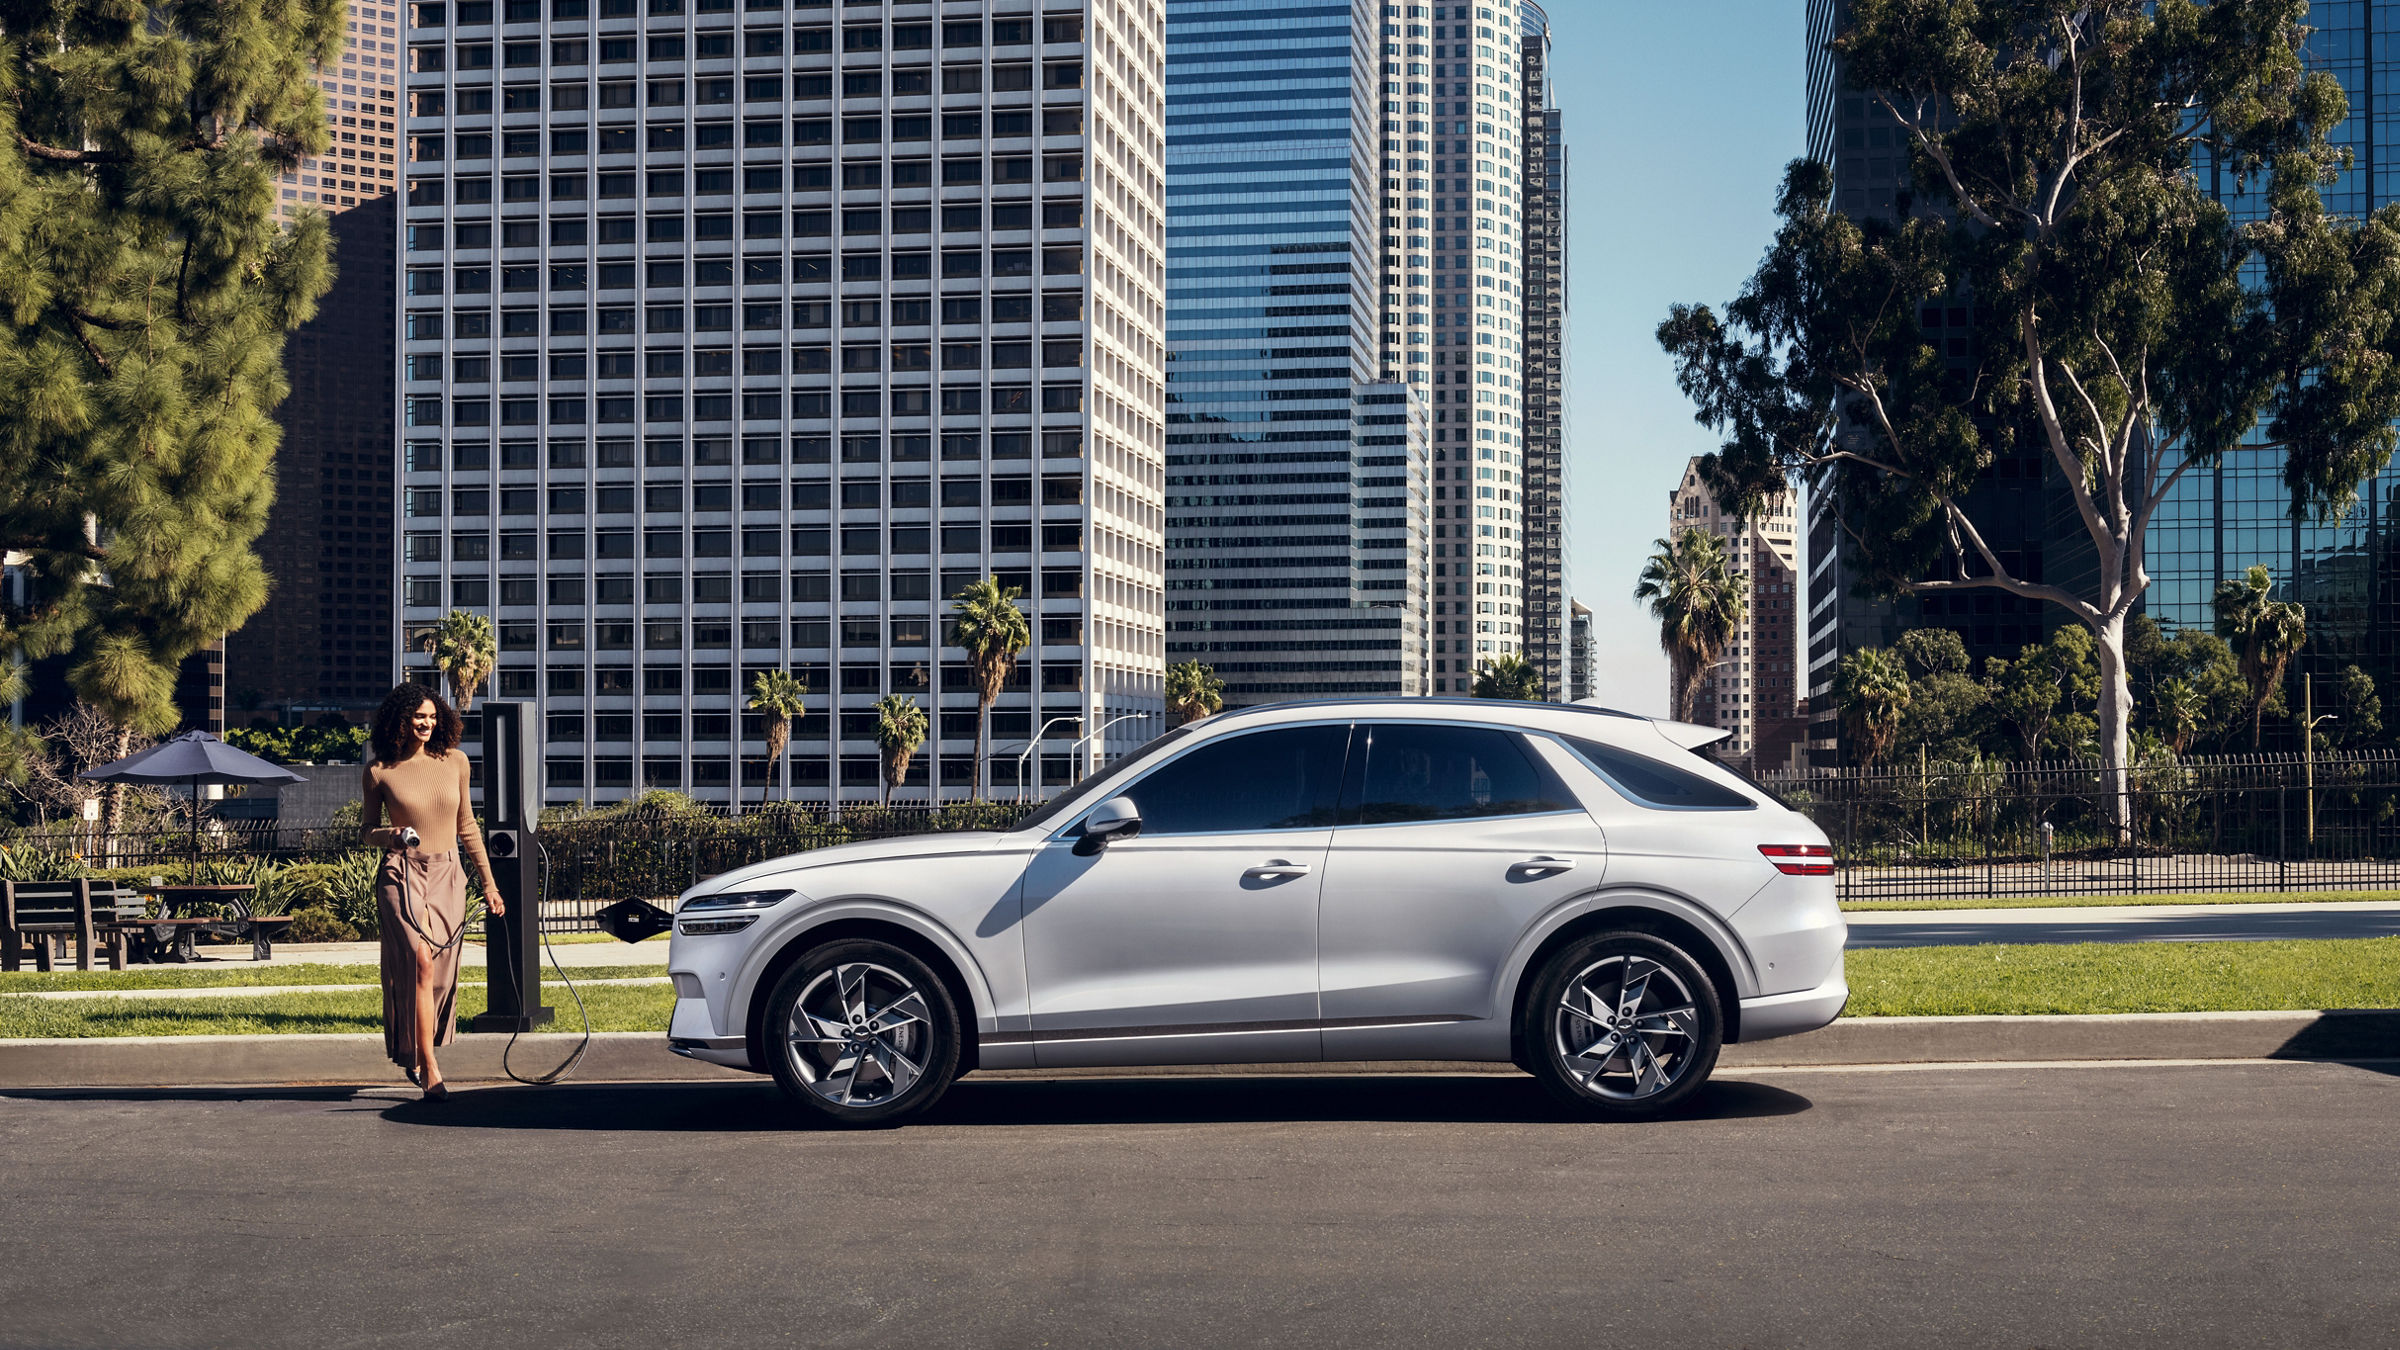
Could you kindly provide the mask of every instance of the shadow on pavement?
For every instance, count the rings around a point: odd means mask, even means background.
[[[1215,1078],[961,1081],[918,1127],[1311,1122],[1539,1123],[1576,1121],[1529,1078],[1476,1077]],[[387,1119],[408,1124],[492,1129],[725,1133],[818,1128],[768,1084],[570,1084],[541,1089],[458,1089],[446,1103],[400,1102],[386,1110]],[[1736,1080],[1709,1083],[1669,1121],[1781,1117],[1810,1110],[1810,1100],[1782,1088]]]

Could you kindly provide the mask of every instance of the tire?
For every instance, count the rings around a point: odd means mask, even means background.
[[[846,939],[816,947],[783,974],[770,996],[762,1031],[761,1057],[786,1095],[807,1114],[824,1123],[853,1129],[897,1125],[931,1108],[957,1076],[962,1040],[958,1011],[946,984],[917,956],[893,944],[869,939]]]
[[[1718,991],[1700,964],[1672,942],[1647,932],[1619,931],[1579,939],[1558,950],[1541,967],[1526,1005],[1520,1040],[1529,1069],[1552,1094],[1581,1113],[1599,1119],[1639,1121],[1668,1113],[1688,1099],[1709,1078],[1721,1049],[1724,1025]]]

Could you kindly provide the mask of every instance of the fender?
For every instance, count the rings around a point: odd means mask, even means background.
[[[1531,957],[1553,934],[1581,917],[1604,910],[1622,908],[1649,909],[1684,920],[1709,937],[1735,975],[1734,1000],[1755,997],[1759,988],[1754,960],[1746,946],[1726,922],[1706,908],[1680,896],[1647,887],[1604,888],[1561,902],[1531,923],[1498,971],[1493,995],[1495,1015],[1506,1017]]]
[[[842,920],[867,919],[889,923],[921,936],[950,958],[968,986],[975,1021],[980,1033],[988,1036],[1000,1030],[995,1001],[984,971],[965,946],[942,924],[903,901],[877,896],[853,896],[802,903],[780,927],[752,942],[738,974],[727,1007],[725,1034],[734,1034],[749,1023],[748,1012],[761,975],[774,960],[813,930]]]

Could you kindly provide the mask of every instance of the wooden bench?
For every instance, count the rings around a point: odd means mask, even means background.
[[[0,970],[20,970],[25,946],[30,939],[38,971],[53,970],[54,947],[70,937],[75,941],[76,969],[91,970],[94,946],[105,946],[109,969],[124,969],[128,951],[127,929],[147,919],[148,901],[139,891],[113,882],[85,880],[0,882]]]

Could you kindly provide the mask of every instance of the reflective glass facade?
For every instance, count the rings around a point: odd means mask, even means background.
[[[1366,2],[1258,6],[1250,0],[1169,0],[1167,7],[1167,661],[1203,660],[1225,681],[1232,706],[1308,696],[1423,692],[1424,425],[1404,389],[1380,386],[1378,139],[1380,109],[1377,9]]]

